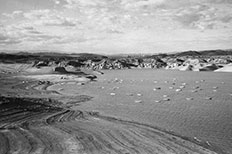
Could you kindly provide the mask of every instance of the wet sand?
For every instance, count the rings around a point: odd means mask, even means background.
[[[231,148],[229,142],[231,127],[228,123],[231,116],[229,112],[231,108],[230,102],[231,98],[230,94],[231,80],[229,74],[214,75],[201,73],[193,77],[193,74],[185,72],[144,70],[123,70],[105,71],[103,75],[98,77],[98,81],[92,82],[59,82],[55,84],[46,83],[41,85],[36,81],[27,79],[27,83],[21,83],[24,81],[1,77],[5,84],[1,89],[2,93],[0,107],[0,148],[0,154],[11,153],[52,153],[56,154],[63,153],[97,153],[101,154],[108,153],[120,153],[124,154],[135,153],[159,153],[231,153]]]

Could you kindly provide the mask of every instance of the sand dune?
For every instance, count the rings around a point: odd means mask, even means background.
[[[213,72],[232,72],[232,63],[229,64],[224,66],[223,67],[216,70]]]
[[[42,80],[54,82],[66,81],[70,82],[74,81],[78,82],[82,82],[86,81],[85,82],[90,80],[92,79],[89,79],[83,76],[68,75],[56,74],[46,74],[44,75],[34,75],[20,76],[22,77],[34,79],[38,80]]]
[[[51,105],[47,105],[46,101],[4,97],[1,97],[0,128],[0,154],[10,153],[53,154],[67,153],[68,154],[74,153],[89,154],[97,153],[101,154],[108,153],[122,154],[129,153],[139,153],[144,154],[148,153],[152,154],[157,153],[190,153],[213,154],[214,152],[174,134],[141,123],[126,121],[110,117],[106,117],[94,112],[86,112],[70,110]]]
[[[11,64],[5,63],[0,63],[0,72],[11,73],[11,74],[14,73],[22,71],[32,67],[32,64],[19,64],[17,63],[13,64],[9,63]]]
[[[31,74],[49,74],[54,73],[54,72],[52,67],[42,67],[40,68],[33,67],[26,69],[23,71]]]

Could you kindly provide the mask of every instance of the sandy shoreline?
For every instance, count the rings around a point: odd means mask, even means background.
[[[145,122],[123,119],[116,116],[110,116],[101,112],[95,112],[87,106],[94,102],[98,103],[96,99],[102,95],[92,93],[97,84],[100,93],[102,88],[104,94],[109,96],[101,98],[111,101],[108,97],[118,97],[118,91],[125,82],[120,78],[113,78],[109,81],[103,79],[104,75],[96,82],[89,82],[89,80],[69,80],[70,78],[59,80],[54,80],[55,75],[41,76],[30,76],[17,78],[5,77],[1,82],[7,83],[1,88],[2,94],[1,98],[0,127],[0,147],[5,147],[0,150],[1,154],[8,152],[13,153],[52,153],[56,154],[63,153],[101,153],[139,153],[143,154],[148,153],[203,153],[226,153],[221,150],[215,145],[205,141],[201,141],[197,138],[184,137],[172,131],[150,125]],[[49,78],[56,83],[41,82],[41,80]],[[143,93],[135,97],[143,97],[144,93]],[[107,83],[112,89],[107,89]],[[16,94],[20,97],[15,98]],[[110,94],[115,93],[115,95]]]
[[[0,105],[6,108],[1,108],[0,128],[1,149],[1,153],[9,152],[40,153],[109,153],[172,153],[208,153],[212,154],[213,152],[204,148],[195,142],[184,139],[178,136],[140,123],[121,120],[113,118],[98,115],[98,113],[67,110],[57,107],[46,105],[48,102],[41,100],[35,103],[36,100],[1,97],[2,104]],[[20,107],[17,108],[17,112],[12,108],[6,107],[15,105],[12,103],[19,103]],[[18,118],[12,118],[16,116]]]

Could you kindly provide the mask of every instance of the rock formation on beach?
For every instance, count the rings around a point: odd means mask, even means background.
[[[220,72],[224,71],[223,67],[226,67],[226,72],[232,72],[227,65],[230,65],[232,62],[232,50],[212,50],[208,51],[204,51],[200,52],[194,51],[190,51],[173,54],[142,55],[116,56],[105,56],[90,54],[55,54],[51,55],[42,53],[40,54],[22,54],[24,55],[16,54],[6,54],[2,53],[1,56],[0,61],[5,64],[11,64],[17,62],[28,64],[32,64],[33,68],[42,69],[49,67],[56,68],[60,67],[66,68],[61,71],[64,73],[68,73],[64,71],[68,68],[72,67],[76,69],[81,69],[79,68],[96,70],[113,69],[128,69],[139,68],[168,69],[172,69],[184,71],[214,71],[219,72],[216,70],[220,69]]]

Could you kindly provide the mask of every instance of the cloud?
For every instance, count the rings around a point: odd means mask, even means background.
[[[37,19],[41,19],[48,18],[50,15],[51,11],[49,9],[46,9],[42,10],[33,10],[23,13],[24,17],[27,19],[33,20]]]
[[[33,10],[25,12],[21,11],[15,11],[10,14],[2,14],[5,16],[9,18],[12,18],[13,20],[17,20],[17,17],[21,17],[25,19],[21,19],[22,22],[28,22],[36,24],[38,24],[46,26],[68,26],[66,27],[75,26],[77,22],[78,24],[78,20],[66,17],[64,17],[58,12],[53,10],[46,9],[42,10]]]
[[[108,1],[104,0],[65,0],[67,4],[66,6],[65,4],[65,7],[70,8],[75,5],[84,6],[93,6],[102,5],[106,3]]]
[[[176,14],[175,19],[180,22],[183,26],[188,27],[194,27],[194,23],[200,20],[202,16],[201,14],[183,13],[185,14],[177,15]]]
[[[35,10],[31,9],[21,11],[17,9],[11,13],[5,13],[3,18],[0,22],[6,31],[1,36],[1,44],[13,42],[12,43],[28,45],[32,44],[56,47],[79,48],[79,47],[88,48],[95,47],[100,49],[102,47],[109,49],[113,47],[120,49],[135,48],[139,46],[152,50],[153,44],[160,44],[159,47],[169,44],[170,49],[177,42],[193,41],[197,38],[199,40],[208,40],[210,34],[213,34],[215,41],[221,33],[220,37],[231,35],[232,21],[232,1],[226,0],[49,0],[49,7],[39,7]],[[180,41],[175,39],[183,37]],[[166,41],[169,43],[164,43]]]
[[[136,0],[138,1],[132,0],[122,0],[121,5],[123,5],[125,9],[133,9],[145,7],[151,6],[155,6],[163,4],[165,1],[166,0]]]
[[[23,24],[18,24],[20,25],[13,25],[2,27],[1,26],[0,33],[0,44],[3,45],[18,44],[24,42],[35,42],[44,41],[48,41],[55,38],[61,38],[58,36],[54,35],[46,34],[34,28],[34,27]]]
[[[61,2],[58,0],[50,0],[52,1],[57,5],[59,5]]]
[[[36,34],[36,36],[34,35],[29,35],[26,37],[24,37],[25,42],[26,41],[37,42],[45,42],[46,40],[46,42],[54,39],[58,39],[61,37],[57,36],[54,36],[41,33],[40,34]]]
[[[7,36],[5,36],[0,33],[0,45],[6,45],[17,44],[21,42],[20,40],[17,40],[13,38],[11,38]]]
[[[208,3],[213,3],[216,4],[214,3],[219,4],[232,4],[232,1],[230,0],[202,0]]]
[[[0,30],[0,45],[6,45],[17,44],[21,42],[21,41],[13,36],[9,35],[9,33],[7,33],[2,27]]]
[[[232,21],[232,15],[227,15],[221,18],[219,19],[224,23],[228,23]]]
[[[68,26],[66,27],[75,26],[78,22],[78,20],[66,17],[63,17],[59,12],[52,10],[47,9],[43,10],[33,10],[25,12],[19,11],[14,11],[14,12],[10,14],[8,14],[4,15],[13,19],[16,19],[17,17],[17,16],[21,15],[24,19],[24,22],[28,22],[33,23],[38,25],[47,26]],[[23,19],[21,20],[22,22],[23,20]]]
[[[106,0],[63,0],[67,3],[63,6],[66,8],[71,9],[76,8],[80,8],[78,9],[84,8],[86,9],[88,7],[99,7],[106,4],[106,2],[105,2]]]
[[[3,13],[2,15],[6,17],[13,18],[22,17],[23,13],[23,11],[19,10],[18,11],[14,11],[11,13]]]
[[[76,24],[75,22],[77,21],[68,18],[56,18],[52,19],[42,20],[40,21],[42,25],[47,26],[63,26],[67,27],[65,26],[70,27],[68,26],[72,27],[77,25]]]
[[[196,4],[185,7],[182,7],[178,9],[177,10],[171,17],[175,21],[179,22],[184,28],[190,28],[203,30],[208,29],[220,28],[221,25],[222,27],[226,24],[228,25],[232,20],[232,15],[231,17],[232,11],[230,10],[226,10],[229,8],[225,7],[221,8],[214,5]]]

